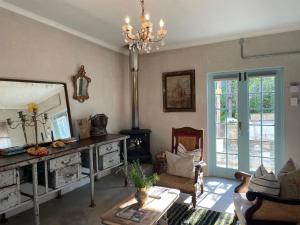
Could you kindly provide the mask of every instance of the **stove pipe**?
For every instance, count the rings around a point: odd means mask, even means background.
[[[131,77],[131,88],[132,94],[131,92],[132,98],[132,129],[139,129],[139,105],[138,86],[138,81],[139,61],[139,50],[138,50],[136,45],[133,45],[131,49],[130,50],[129,61],[129,65]]]

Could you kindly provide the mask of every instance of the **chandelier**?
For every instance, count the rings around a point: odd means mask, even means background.
[[[128,43],[130,51],[134,46],[136,46],[138,50],[143,50],[148,53],[151,51],[153,46],[155,46],[158,51],[160,45],[163,46],[164,44],[164,38],[166,37],[167,31],[164,27],[164,21],[161,19],[159,23],[160,29],[158,30],[156,35],[153,34],[153,24],[150,20],[150,18],[149,14],[145,14],[144,4],[144,0],[139,0],[141,5],[142,11],[140,18],[140,29],[135,33],[137,34],[133,34],[133,28],[130,24],[130,18],[127,16],[125,19],[125,25],[122,27],[124,38],[125,43]]]

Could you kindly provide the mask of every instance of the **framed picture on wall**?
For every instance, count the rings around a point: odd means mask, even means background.
[[[163,73],[163,102],[164,112],[196,112],[195,101],[195,70],[184,70],[186,71],[167,72]]]

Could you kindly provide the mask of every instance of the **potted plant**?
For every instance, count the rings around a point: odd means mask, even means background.
[[[152,175],[147,177],[144,173],[143,169],[140,164],[139,161],[135,161],[129,165],[129,178],[135,186],[137,189],[137,193],[136,191],[135,197],[137,201],[139,206],[142,207],[146,201],[148,196],[147,193],[147,189],[155,184],[159,179],[158,175],[155,173]]]

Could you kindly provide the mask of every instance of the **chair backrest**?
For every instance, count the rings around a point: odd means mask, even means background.
[[[201,154],[200,155],[200,160],[204,159],[203,158],[203,139],[204,133],[203,129],[199,130],[189,127],[184,127],[182,128],[172,128],[172,153],[178,154],[177,153],[178,144],[180,143],[189,151],[196,150],[194,149],[199,149]]]

